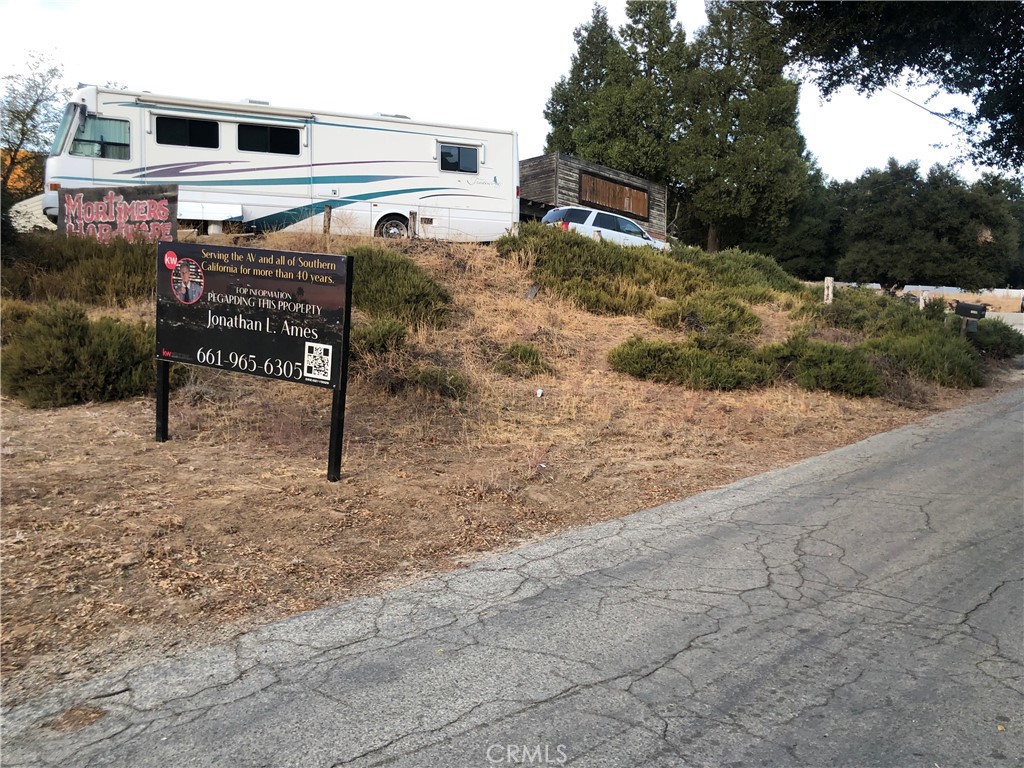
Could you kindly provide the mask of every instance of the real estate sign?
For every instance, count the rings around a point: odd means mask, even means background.
[[[353,262],[349,256],[270,250],[196,243],[160,242],[157,249],[156,357],[158,362],[157,440],[167,439],[168,365],[172,361],[334,389],[329,478],[338,479],[348,352]]]
[[[347,327],[350,261],[348,256],[263,250],[242,247],[173,242],[159,244],[157,270],[157,358],[162,360],[205,366],[335,389],[340,386]]]

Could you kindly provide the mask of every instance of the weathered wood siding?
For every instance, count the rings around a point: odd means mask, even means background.
[[[580,183],[580,201],[594,207],[624,212],[647,223],[650,219],[649,196],[647,191],[636,186],[622,183],[581,171],[579,175]]]
[[[584,161],[559,153],[554,153],[520,161],[521,212],[524,219],[540,218],[549,209],[564,205],[579,205],[620,213],[637,221],[655,237],[664,239],[667,226],[667,190],[665,186],[597,164]]]

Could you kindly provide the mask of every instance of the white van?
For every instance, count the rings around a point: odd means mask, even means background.
[[[567,206],[553,209],[542,218],[542,223],[559,227],[567,231],[575,231],[588,237],[605,240],[624,246],[647,246],[669,251],[672,247],[666,242],[655,239],[636,223],[625,217],[604,211],[576,206]]]

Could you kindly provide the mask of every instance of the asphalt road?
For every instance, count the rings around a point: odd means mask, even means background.
[[[221,646],[110,676],[4,714],[3,766],[312,766],[474,767],[518,765],[623,766],[1024,766],[1024,388],[1000,396],[722,489],[483,560],[473,567],[388,593],[274,623]],[[57,731],[45,724],[70,707],[107,715],[77,732]]]

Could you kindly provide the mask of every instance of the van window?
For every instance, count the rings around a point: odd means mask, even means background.
[[[442,171],[449,171],[474,174],[478,172],[478,147],[472,147],[441,144],[440,149],[440,166]]]
[[[585,209],[567,208],[557,208],[548,212],[542,219],[542,223],[548,224],[556,222],[565,221],[576,224],[581,224],[585,223],[591,212]]]
[[[628,219],[620,218],[619,223],[620,230],[624,233],[633,236],[644,239],[649,239],[643,229]]]
[[[238,150],[289,155],[300,155],[300,133],[299,129],[265,125],[247,124],[243,123],[238,125]]]
[[[619,217],[610,214],[600,213],[596,215],[593,226],[610,231],[617,232],[621,231],[620,226],[620,221]]]
[[[130,125],[128,121],[91,116],[87,116],[83,122],[79,125],[69,151],[70,155],[100,158],[126,160],[130,158]]]
[[[159,144],[219,149],[219,126],[217,122],[204,120],[156,116],[156,139]]]

